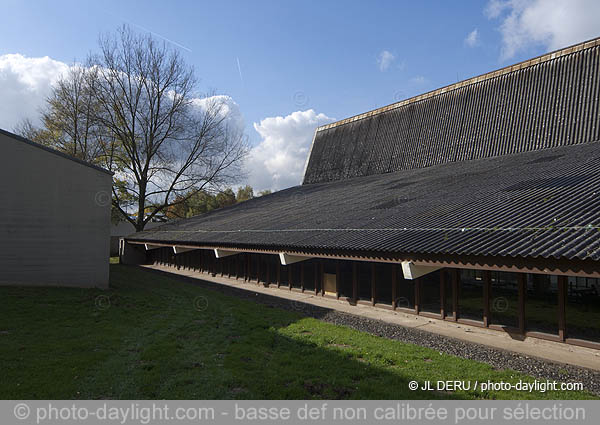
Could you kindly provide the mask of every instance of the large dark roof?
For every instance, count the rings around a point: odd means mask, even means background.
[[[364,250],[377,252],[528,257],[546,257],[600,260],[600,143],[596,142],[448,164],[326,183],[305,184],[195,217],[164,225],[132,236],[130,240],[213,246],[303,250],[319,249]]]
[[[62,152],[40,144],[32,141],[23,137],[5,130],[0,129],[0,134],[4,135],[37,148],[72,161],[76,162],[80,164],[105,173],[112,176],[114,174],[112,172],[105,169],[94,164],[85,161]]]
[[[425,167],[443,163],[481,158],[600,140],[600,39],[595,39],[449,86],[367,113],[321,127],[317,129],[303,183],[316,183]]]

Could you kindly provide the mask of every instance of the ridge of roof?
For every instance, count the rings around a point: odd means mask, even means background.
[[[105,173],[112,176],[114,173],[101,167],[91,163],[67,154],[57,150],[32,141],[26,138],[8,131],[0,128],[0,134],[1,134],[32,146],[46,151],[50,153],[54,154],[78,163],[82,165],[86,166]]]
[[[418,95],[369,111],[317,127],[315,134],[320,131],[335,127],[372,116],[432,97],[473,84],[511,73],[522,69],[531,67],[535,65],[553,60],[566,55],[574,53],[600,45],[600,37],[599,37],[563,48],[529,59],[492,71],[473,77]]]

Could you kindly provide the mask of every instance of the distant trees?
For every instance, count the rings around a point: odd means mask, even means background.
[[[204,190],[193,193],[183,199],[179,202],[171,206],[167,209],[166,216],[171,219],[176,218],[186,218],[205,213],[210,211],[229,206],[254,198],[252,186],[246,185],[247,186],[238,188],[237,197],[231,187],[215,194],[212,194]],[[263,196],[272,192],[269,190],[264,190],[259,192],[259,196]]]
[[[209,192],[218,192],[220,188],[238,181],[243,175],[241,165],[247,151],[246,135],[228,124],[225,104],[213,97],[206,96],[200,104],[195,92],[196,82],[193,69],[187,66],[178,52],[148,36],[137,35],[124,25],[116,35],[100,38],[100,53],[90,56],[85,67],[75,67],[55,85],[42,114],[42,128],[37,129],[26,121],[16,130],[27,137],[85,160],[101,165],[115,173],[112,197],[113,209],[139,231],[156,216],[172,211],[194,199],[201,200]],[[218,205],[231,203],[233,192],[219,193]]]
[[[269,189],[265,189],[267,190],[262,190],[258,192],[258,196],[262,196],[271,194],[273,192]]]
[[[253,189],[251,186],[247,185],[243,187],[238,188],[237,194],[237,198],[238,202],[240,202],[248,200],[253,198],[254,196]]]

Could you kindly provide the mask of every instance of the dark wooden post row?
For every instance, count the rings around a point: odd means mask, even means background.
[[[260,266],[261,254],[258,254],[257,257],[256,267],[257,277],[257,285],[261,284],[260,283]]]
[[[376,267],[375,263],[371,263],[371,301],[372,305],[376,305]]]
[[[251,282],[251,267],[252,259],[251,254],[247,254],[247,281],[250,282]]]
[[[318,295],[319,289],[318,270],[318,265],[317,261],[315,261],[314,266],[314,279],[315,295]]]
[[[526,327],[525,318],[525,307],[526,285],[526,273],[518,273],[518,322],[519,332],[524,335]]]
[[[266,280],[265,282],[267,287],[268,286],[271,284],[271,275],[270,277],[271,264],[270,257],[267,257],[266,266]]]
[[[321,295],[323,296],[325,295],[324,282],[323,284],[324,278],[324,266],[322,261],[319,261],[319,280],[321,283]]]
[[[460,277],[458,269],[452,269],[452,300],[453,320],[456,321],[458,320],[459,312],[458,300],[459,286],[459,281]]]
[[[391,290],[392,298],[392,308],[395,310],[397,307],[397,275],[398,267],[396,264],[392,264],[392,283],[391,281],[392,286]]]
[[[420,277],[415,280],[414,286],[415,290],[415,313],[418,314],[420,313],[421,295],[421,279]]]
[[[491,320],[490,298],[491,294],[491,271],[483,271],[483,300],[484,304],[483,319],[483,324],[485,327],[489,327]]]
[[[352,297],[355,304],[358,300],[358,289],[357,268],[357,263],[353,261],[352,266],[352,281],[353,295]]]
[[[566,283],[567,279],[565,276],[559,276],[558,279],[558,327],[559,337],[561,341],[565,341],[567,336],[566,321],[566,295],[567,287]]]
[[[304,292],[305,288],[304,283],[304,266],[305,266],[304,262],[301,262],[300,265],[300,280],[301,292]]]
[[[292,282],[293,278],[292,273],[292,265],[288,265],[288,283],[289,289],[291,292],[292,288]]]
[[[341,275],[340,268],[340,260],[336,260],[336,298],[339,299],[340,297],[340,290],[341,284],[340,279]]]
[[[277,287],[278,289],[281,285],[281,265],[279,261],[277,264]]]
[[[446,271],[447,270],[443,269],[440,272],[440,314],[442,319],[444,319],[446,315],[445,291],[446,287]]]

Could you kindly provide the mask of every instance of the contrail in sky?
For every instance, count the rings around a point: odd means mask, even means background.
[[[189,52],[193,51],[189,48],[152,31],[142,26],[128,20],[122,17],[119,17],[108,11],[106,11],[108,14],[129,24],[139,28],[145,31],[174,45]]]
[[[242,83],[243,86],[243,80],[241,68],[240,64],[239,57],[236,57],[237,63],[240,79]]]

